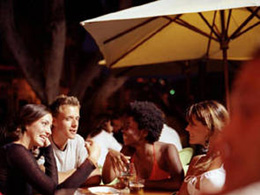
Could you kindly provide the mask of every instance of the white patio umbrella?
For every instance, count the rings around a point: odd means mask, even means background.
[[[225,66],[225,81],[227,106],[229,105],[228,88],[228,69],[227,60],[247,60],[251,58],[253,52],[260,43],[260,17],[259,12],[260,0],[219,0],[215,1],[211,0],[160,0],[154,2],[124,10],[81,22],[85,29],[93,36],[103,55],[107,66],[114,68],[167,62],[205,58],[212,59],[222,59]]]

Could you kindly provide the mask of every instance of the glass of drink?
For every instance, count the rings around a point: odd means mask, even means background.
[[[144,182],[145,180],[143,179],[137,178],[135,179],[131,179],[129,182],[130,193],[132,194],[143,195],[144,193]]]
[[[136,179],[136,172],[135,167],[133,163],[128,163],[125,168],[125,170],[120,172],[118,176],[119,184],[118,188],[128,188],[129,184],[129,181],[134,179],[135,177]]]

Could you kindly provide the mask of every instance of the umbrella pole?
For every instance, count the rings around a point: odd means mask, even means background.
[[[225,11],[223,10],[220,11],[221,23],[221,27],[222,31],[221,36],[220,46],[222,50],[223,59],[224,73],[225,90],[226,104],[227,110],[230,110],[230,106],[229,83],[229,70],[227,58],[228,43],[229,43],[227,35],[228,27],[226,27],[225,22]]]
[[[225,48],[223,48],[223,59],[224,73],[225,89],[226,105],[228,111],[230,111],[230,102],[229,87],[229,68],[227,58],[227,49]]]

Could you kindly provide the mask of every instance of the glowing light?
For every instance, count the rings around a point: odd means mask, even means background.
[[[175,93],[175,90],[173,89],[172,89],[168,92],[172,95],[176,94]]]
[[[141,78],[138,78],[135,80],[139,83],[144,83],[144,79],[140,77]]]

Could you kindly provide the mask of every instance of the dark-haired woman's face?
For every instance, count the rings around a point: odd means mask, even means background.
[[[104,128],[108,133],[112,133],[113,131],[113,127],[110,120],[108,121],[104,124]]]
[[[26,132],[25,132],[29,137],[31,142],[30,145],[36,147],[41,147],[45,146],[46,142],[46,141],[51,134],[52,117],[51,114],[47,114],[45,115],[36,121],[29,125],[26,125]]]
[[[118,119],[113,119],[112,121],[113,131],[116,132],[120,131],[122,129],[123,125],[123,124],[122,120]]]

